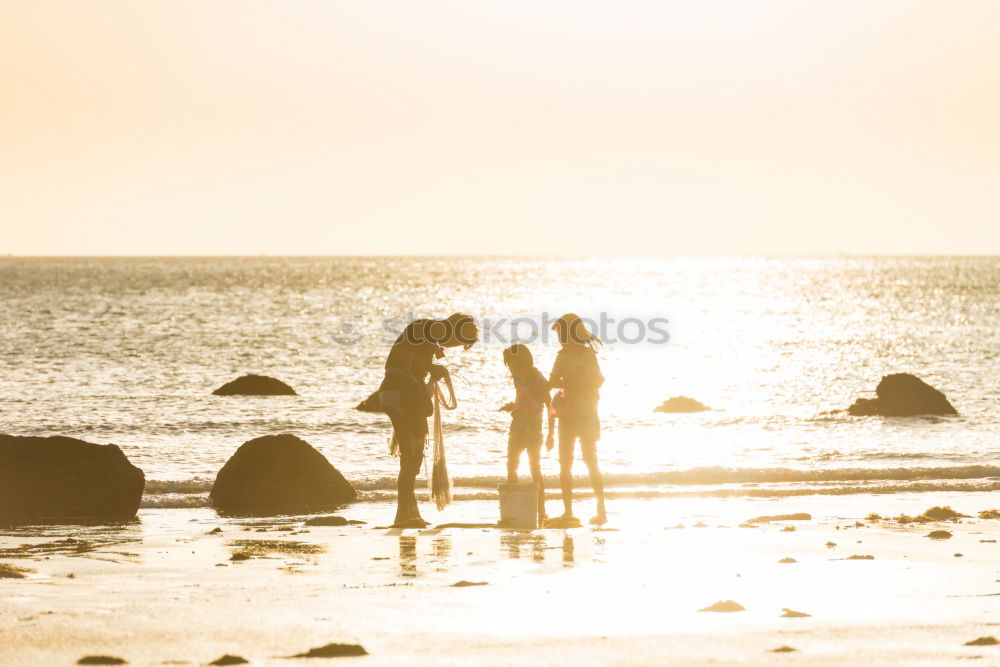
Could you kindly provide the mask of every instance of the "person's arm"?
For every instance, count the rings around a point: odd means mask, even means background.
[[[561,353],[556,358],[549,377],[549,383],[550,389],[563,388],[565,385],[561,360]]]
[[[546,399],[544,403],[547,417],[548,428],[545,445],[547,451],[551,451],[554,446],[554,426],[555,422],[551,405],[551,397],[546,393]]]

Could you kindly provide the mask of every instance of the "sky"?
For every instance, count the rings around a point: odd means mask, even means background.
[[[1000,1],[608,0],[312,0],[0,0],[0,255],[331,254],[1000,254]]]

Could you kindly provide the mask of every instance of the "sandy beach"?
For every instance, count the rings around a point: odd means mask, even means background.
[[[293,656],[330,643],[360,644],[369,655],[345,659],[371,664],[748,664],[939,664],[961,659],[995,660],[1000,646],[965,646],[966,642],[1000,633],[995,597],[1000,591],[1000,521],[975,519],[914,524],[864,519],[870,513],[919,515],[932,502],[974,516],[995,502],[987,493],[947,497],[925,494],[760,500],[699,500],[696,512],[682,502],[622,500],[613,504],[612,521],[605,529],[510,531],[482,528],[387,529],[379,527],[392,510],[386,503],[359,504],[341,514],[361,525],[304,527],[305,517],[221,520],[212,509],[141,510],[138,520],[111,532],[105,527],[6,528],[0,541],[0,564],[23,568],[25,577],[0,579],[0,663],[7,665],[71,664],[88,655],[110,655],[141,665],[205,664],[231,653],[256,664],[295,664]],[[476,500],[462,504],[463,521],[490,521],[496,505]],[[756,516],[808,512],[812,520],[745,523]],[[697,611],[731,599],[746,611],[719,613]],[[926,537],[932,530],[947,530],[953,537],[937,540]],[[458,521],[451,507],[439,516]],[[810,616],[784,617],[787,608]]]

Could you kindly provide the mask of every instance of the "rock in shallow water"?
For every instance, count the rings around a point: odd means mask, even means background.
[[[144,490],[145,480],[143,472],[132,464],[116,445],[100,445],[62,436],[42,437],[25,437],[0,435],[0,521],[16,523],[45,522],[63,522],[84,519],[124,520],[135,517]]]
[[[858,399],[848,409],[848,413],[855,416],[883,416],[954,415],[958,413],[943,393],[911,374],[901,373],[884,376],[876,388],[877,399]]]
[[[297,395],[293,389],[282,381],[270,377],[252,374],[247,374],[227,383],[214,391],[212,395],[225,396],[239,395],[262,396],[287,395]]]
[[[251,515],[270,515],[328,509],[357,500],[357,492],[338,470],[319,452],[303,440],[288,433],[257,438],[244,443],[219,471],[210,494],[214,506],[223,513]]]
[[[711,410],[711,409],[695,399],[683,396],[676,396],[668,399],[655,409],[654,412],[667,413],[692,413]]]

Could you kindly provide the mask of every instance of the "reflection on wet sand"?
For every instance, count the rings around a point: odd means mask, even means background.
[[[143,538],[141,525],[138,521],[120,522],[122,523],[66,526],[28,526],[6,527],[0,535],[4,536],[47,537],[57,538],[42,542],[27,542],[11,548],[0,549],[0,558],[42,560],[53,555],[75,556],[115,562],[141,562],[139,554],[128,551],[113,549],[127,544],[140,544]]]
[[[399,540],[399,554],[401,575],[407,577],[414,577],[418,576],[416,563],[417,559],[417,538],[413,536],[400,535]]]
[[[517,559],[528,554],[523,552],[530,551],[532,559],[537,562],[544,562],[545,558],[546,543],[544,535],[536,533],[514,532],[502,534],[500,541],[502,550],[508,558]]]
[[[573,537],[566,532],[563,537],[562,546],[562,561],[568,566],[575,562],[575,549]]]
[[[563,567],[573,567],[578,561],[575,538],[571,533],[556,533],[524,531],[499,531],[499,550],[501,555],[511,560],[530,559],[537,564],[545,564],[548,552],[559,552],[558,561],[553,561],[553,565],[560,562]],[[427,538],[433,536],[430,542],[430,552],[424,555],[424,564],[433,566],[435,572],[443,573],[448,571],[457,564],[453,550],[453,536],[430,531],[412,535],[397,534],[399,541],[399,559],[400,577],[420,577],[418,549],[418,537]],[[466,555],[473,556],[471,551]],[[597,543],[604,542],[598,539]]]

